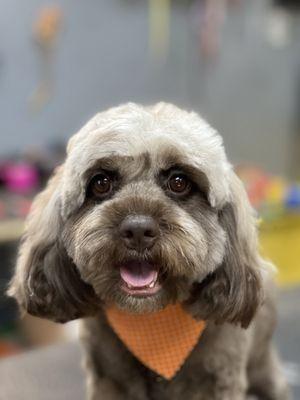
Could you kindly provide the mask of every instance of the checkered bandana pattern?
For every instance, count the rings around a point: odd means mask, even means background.
[[[121,340],[136,358],[147,367],[159,375],[168,380],[172,379],[182,366],[199,340],[204,330],[206,325],[205,321],[196,321],[184,310],[180,304],[169,305],[164,309],[158,312],[143,314],[132,314],[113,306],[106,309],[106,316],[112,328]]]

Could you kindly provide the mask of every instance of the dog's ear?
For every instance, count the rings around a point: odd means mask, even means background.
[[[264,266],[264,262],[259,255],[258,248],[256,226],[256,219],[243,186],[238,177],[232,172],[230,185],[231,199],[219,212],[219,222],[226,234],[225,252],[222,264],[201,283],[196,284],[188,306],[190,310],[196,317],[213,320],[217,323],[229,322],[240,325],[245,328],[249,325],[263,299],[262,273]]]
[[[84,316],[93,314],[96,310],[96,297],[92,288],[80,278],[78,270],[69,257],[60,239],[60,233],[62,224],[61,217],[61,207],[60,190],[63,167],[59,167],[49,182],[45,190],[37,196],[33,203],[31,212],[27,220],[27,225],[22,239],[15,272],[8,291],[8,295],[15,298],[20,306],[21,310],[36,316],[48,318],[58,322],[64,322]]]

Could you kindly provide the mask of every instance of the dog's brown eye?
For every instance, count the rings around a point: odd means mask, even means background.
[[[190,187],[190,183],[188,179],[183,175],[175,175],[171,177],[168,182],[168,186],[169,190],[175,193],[181,194],[186,193],[189,191]]]
[[[92,194],[97,197],[102,197],[110,192],[112,188],[112,182],[109,176],[108,176],[104,174],[97,174],[92,180],[90,186]]]

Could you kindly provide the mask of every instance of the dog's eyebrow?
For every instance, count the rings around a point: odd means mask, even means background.
[[[205,173],[194,166],[186,163],[174,163],[173,165],[169,165],[168,168],[161,169],[160,174],[163,175],[167,175],[174,171],[178,172],[182,172],[188,176],[201,190],[207,194],[209,193],[209,181]]]
[[[185,164],[184,160],[183,162],[183,157],[176,151],[172,148],[170,148],[166,151],[161,152],[157,158],[158,158],[158,163],[159,167],[163,170],[168,170],[179,165]]]
[[[98,159],[85,171],[84,176],[87,178],[96,171],[101,169],[116,172],[120,169],[120,166],[125,163],[124,162],[133,160],[133,157],[114,154],[111,154],[113,155],[103,157]]]

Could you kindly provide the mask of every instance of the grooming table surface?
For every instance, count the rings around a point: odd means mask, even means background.
[[[81,365],[81,350],[78,343],[66,343],[60,345],[50,346],[41,350],[30,351],[21,355],[9,357],[0,362],[0,400],[84,400],[85,396],[84,379],[84,374]]]
[[[24,354],[0,360],[0,400],[84,400],[85,396],[84,374],[81,367],[81,351],[78,343],[65,343],[60,345],[52,346],[45,349],[28,352]],[[286,291],[281,294],[279,303],[280,321],[276,336],[278,344],[285,362],[286,371],[290,381],[294,383],[294,390],[295,400],[300,399],[300,349],[299,345],[300,339],[300,310],[299,305],[300,289]]]

